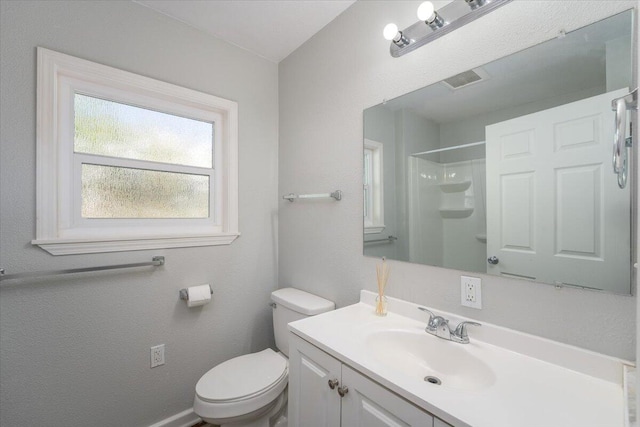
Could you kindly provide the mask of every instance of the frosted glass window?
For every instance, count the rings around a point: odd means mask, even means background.
[[[209,176],[205,175],[188,174],[89,164],[82,164],[82,218],[207,218],[209,214]]]
[[[213,165],[214,124],[97,98],[75,93],[74,98],[74,152],[81,153],[176,164],[209,168]]]
[[[236,102],[38,47],[38,116],[46,118],[37,122],[38,179],[36,239],[32,242],[53,255],[60,255],[223,245],[231,244],[239,235],[238,204],[238,106]]]

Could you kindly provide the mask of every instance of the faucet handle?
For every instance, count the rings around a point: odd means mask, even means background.
[[[481,326],[481,324],[476,322],[470,321],[464,321],[460,323],[459,323],[456,328],[453,334],[463,342],[468,342],[467,325],[477,326]]]
[[[429,314],[429,318],[427,324],[427,330],[435,330],[437,325],[435,324],[434,319],[436,319],[436,317],[434,313],[428,309],[424,307],[420,306],[416,307],[420,310],[425,312]]]

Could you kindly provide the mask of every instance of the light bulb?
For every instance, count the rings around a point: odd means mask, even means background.
[[[397,25],[393,23],[390,23],[385,26],[383,31],[383,35],[386,40],[390,41],[394,40],[394,39],[398,33],[398,29]]]
[[[435,8],[432,2],[428,1],[424,1],[426,2],[421,3],[417,10],[417,15],[419,20],[427,22],[433,21],[435,17]]]

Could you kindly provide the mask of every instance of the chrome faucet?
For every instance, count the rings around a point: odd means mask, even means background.
[[[433,312],[424,307],[417,307],[422,311],[426,312],[430,315],[425,331],[428,333],[437,336],[437,337],[455,342],[465,344],[469,343],[469,339],[467,331],[467,325],[477,326],[481,326],[480,323],[469,321],[464,321],[458,324],[454,330],[451,329],[449,325],[449,321],[441,316],[435,316]]]

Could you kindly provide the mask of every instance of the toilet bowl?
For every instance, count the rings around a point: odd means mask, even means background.
[[[237,357],[226,361],[216,366],[203,375],[197,383],[194,401],[194,412],[206,422],[224,427],[287,427],[286,420],[288,372],[288,360],[287,323],[335,309],[335,304],[323,298],[292,288],[285,288],[272,292],[273,317],[276,345],[283,353],[269,349]]]
[[[225,362],[208,371],[197,383],[194,404],[194,410],[203,420],[216,425],[250,426],[269,426],[268,423],[257,424],[253,423],[247,423],[258,419],[269,418],[277,413],[286,401],[285,391],[288,380],[288,367],[287,358],[269,348],[261,352],[240,356]]]

